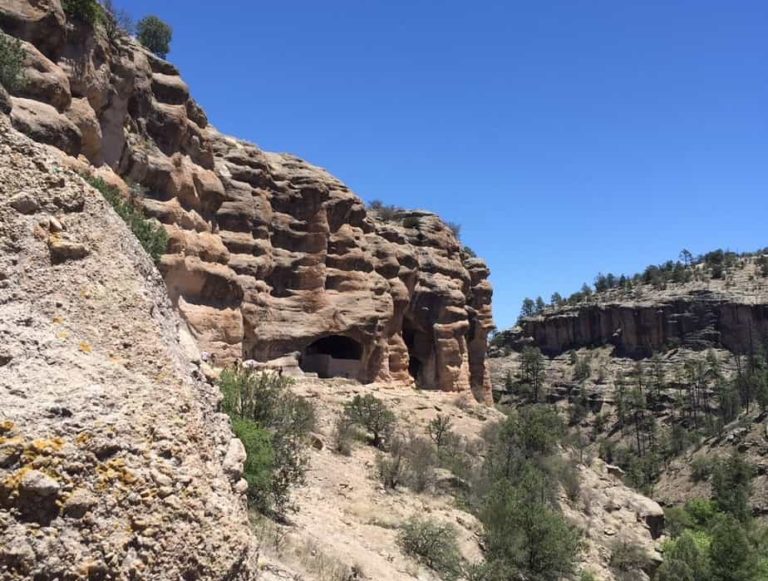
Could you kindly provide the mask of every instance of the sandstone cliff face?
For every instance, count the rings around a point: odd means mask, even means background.
[[[243,495],[241,443],[231,437],[227,415],[216,413],[217,389],[194,378],[200,375],[178,339],[182,323],[174,312],[159,275],[128,229],[97,192],[60,164],[59,158],[10,128],[6,119],[0,117],[0,579],[255,579],[256,553]]]
[[[471,390],[479,401],[487,401],[491,390],[485,363],[486,337],[492,326],[489,271],[482,261],[464,255],[454,234],[437,216],[423,212],[405,213],[393,222],[379,221],[347,187],[325,171],[292,156],[267,153],[253,145],[222,135],[209,125],[203,110],[193,101],[177,70],[125,37],[110,40],[82,23],[66,22],[58,0],[18,1],[0,6],[0,27],[26,41],[28,81],[24,89],[10,98],[10,118],[15,128],[74,157],[148,189],[143,201],[146,211],[165,225],[172,239],[160,266],[171,297],[202,348],[223,361],[239,359],[269,360],[296,351],[304,369],[324,374],[350,376],[363,381],[411,381],[423,387],[457,391]]]
[[[726,291],[714,291],[702,289],[669,297],[662,296],[641,301],[630,300],[565,308],[524,320],[520,331],[510,334],[510,343],[519,344],[530,339],[548,355],[555,356],[567,350],[611,344],[615,346],[618,354],[634,357],[646,357],[657,351],[671,347],[685,347],[693,349],[723,348],[736,353],[747,353],[768,339],[768,301],[758,297],[742,297]]]

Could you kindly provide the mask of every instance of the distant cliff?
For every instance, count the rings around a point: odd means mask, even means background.
[[[748,353],[760,347],[768,338],[768,280],[762,274],[754,258],[746,258],[723,279],[709,279],[677,284],[670,284],[661,289],[648,285],[641,285],[628,292],[616,291],[597,293],[577,304],[545,309],[542,313],[522,319],[516,328],[506,332],[495,341],[517,349],[530,342],[552,357],[573,348],[614,345],[618,354],[637,358],[650,356],[654,352],[667,348],[682,347],[699,350],[711,347],[726,349],[735,353]]]

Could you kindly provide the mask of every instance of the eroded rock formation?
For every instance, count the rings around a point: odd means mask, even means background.
[[[353,192],[330,174],[295,157],[264,152],[254,145],[222,135],[211,126],[175,68],[124,36],[108,40],[103,32],[65,19],[58,0],[19,1],[0,6],[0,27],[25,41],[29,74],[24,89],[10,97],[11,120],[15,128],[91,165],[146,188],[143,208],[165,225],[172,239],[160,266],[171,297],[201,346],[222,361],[249,358],[263,361],[295,352],[309,371],[351,376],[363,381],[414,381],[422,387],[453,391],[472,390],[478,400],[487,401],[491,390],[485,363],[486,336],[492,327],[490,275],[483,261],[466,255],[452,231],[433,213],[405,212],[390,222],[377,219]],[[351,340],[355,348],[340,347]]]
[[[507,333],[509,344],[519,346],[530,340],[547,354],[554,356],[570,349],[611,344],[617,348],[617,354],[633,357],[646,357],[659,350],[675,347],[685,347],[699,350],[711,347],[723,348],[736,353],[748,353],[768,339],[768,302],[736,296],[733,292],[700,290],[671,297],[610,303],[601,303],[560,309],[523,320],[520,330]]]

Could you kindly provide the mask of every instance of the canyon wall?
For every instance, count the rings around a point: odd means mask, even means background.
[[[485,361],[488,331],[493,327],[488,269],[482,261],[466,254],[449,226],[428,212],[403,212],[387,222],[369,210],[351,190],[327,172],[293,156],[265,152],[253,144],[220,134],[208,121],[174,66],[156,57],[125,35],[108,38],[102,28],[66,19],[58,0],[16,0],[0,5],[0,28],[25,42],[25,85],[9,96],[0,89],[0,109],[8,113],[14,128],[79,160],[80,166],[127,190],[128,183],[142,186],[141,202],[147,214],[163,223],[171,242],[159,265],[173,302],[202,348],[222,362],[246,359],[264,361],[294,353],[303,365],[321,356],[349,363],[338,367],[360,381],[409,381],[425,388],[472,392],[479,401],[489,401],[490,384]]]
[[[656,351],[677,346],[700,350],[712,347],[720,347],[736,353],[747,353],[761,346],[768,338],[768,302],[742,301],[732,293],[698,291],[673,297],[641,302],[601,303],[559,309],[523,320],[519,330],[508,334],[509,344],[519,346],[532,340],[546,354],[554,356],[570,349],[610,344],[616,346],[617,354],[635,357],[647,357]]]

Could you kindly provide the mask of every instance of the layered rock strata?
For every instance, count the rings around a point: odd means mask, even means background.
[[[617,354],[633,357],[646,357],[659,350],[676,347],[684,347],[692,349],[723,348],[735,353],[748,353],[764,343],[768,336],[768,303],[742,299],[722,292],[698,291],[671,298],[638,302],[628,301],[621,303],[595,304],[562,309],[525,319],[518,330],[507,333],[508,344],[519,346],[531,341],[548,355],[555,356],[570,349],[611,344],[615,346]]]
[[[160,264],[171,298],[201,346],[221,361],[241,359],[269,360],[294,352],[307,371],[347,375],[363,381],[407,381],[424,387],[456,391],[471,390],[479,400],[487,401],[490,387],[485,361],[486,336],[492,327],[491,292],[486,264],[464,253],[454,233],[437,216],[424,212],[403,212],[390,222],[378,219],[351,190],[328,173],[293,156],[264,152],[255,145],[222,135],[210,126],[203,110],[195,103],[176,69],[123,35],[109,40],[103,31],[65,18],[58,0],[19,1],[0,6],[0,27],[23,40],[27,56],[25,85],[10,97],[10,118],[15,128],[84,162],[144,188],[143,205],[147,213],[164,224],[172,240]]]

